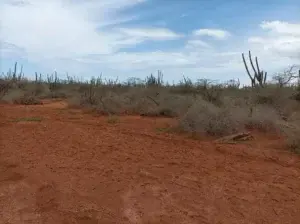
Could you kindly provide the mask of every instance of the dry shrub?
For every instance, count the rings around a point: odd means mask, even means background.
[[[278,122],[280,119],[280,117],[275,110],[271,107],[266,106],[262,105],[258,105],[252,109],[249,107],[236,107],[232,106],[222,107],[217,107],[210,103],[203,100],[198,100],[187,112],[185,115],[180,118],[179,125],[183,131],[204,133],[215,136],[222,136],[231,134],[248,129],[256,129],[262,131],[277,131],[279,128]]]
[[[2,99],[7,93],[11,87],[11,82],[8,82],[10,81],[0,79],[0,99]]]
[[[192,105],[195,100],[193,96],[189,95],[170,94],[169,92],[161,88],[146,88],[130,87],[132,88],[126,89],[122,92],[115,92],[114,90],[108,91],[102,91],[98,88],[84,90],[81,95],[74,96],[68,100],[70,106],[80,106],[93,108],[102,113],[117,114],[121,113],[132,114],[137,114],[145,116],[158,116],[175,117],[185,113],[188,108]]]
[[[13,103],[15,99],[17,99],[23,97],[25,93],[25,91],[20,89],[9,89],[6,93],[2,98],[3,101],[7,103]]]
[[[91,89],[87,87],[85,90],[81,89],[82,93],[80,95],[78,94],[68,99],[69,106],[74,107],[78,107],[76,106],[87,108],[91,108],[95,111],[99,112],[101,114],[111,114],[132,113],[137,113],[141,112],[146,107],[147,109],[147,103],[140,94],[136,92],[129,93],[118,94],[113,91],[103,91],[99,88],[95,88]]]
[[[259,89],[256,93],[252,93],[253,97],[252,98],[252,104],[255,105],[266,105],[275,109],[279,115],[283,118],[287,119],[293,112],[299,108],[299,103],[295,100],[291,99],[291,95],[292,96],[294,92],[292,88],[276,88],[272,87],[274,88],[267,88]]]
[[[99,98],[100,103],[97,105],[97,109],[106,113],[111,114],[118,114],[122,113],[124,109],[123,104],[124,106],[124,100],[122,96],[117,94],[113,92],[108,92],[106,96],[102,97]]]
[[[204,133],[215,136],[221,136],[234,133],[244,128],[242,126],[231,111],[223,108],[219,108],[214,105],[213,104],[203,100],[199,100],[192,105],[183,117],[181,117],[179,121],[179,126],[182,130],[190,132],[195,132]]]
[[[17,98],[16,97],[13,101],[14,104],[29,105],[39,105],[43,104],[36,96],[32,95],[24,95],[24,96]]]
[[[293,120],[293,122],[284,122],[281,126],[281,132],[285,137],[286,141],[285,142],[288,149],[293,152],[299,154],[300,152],[300,118]]]
[[[47,98],[44,96],[49,93],[48,90],[47,86],[43,84],[27,83],[24,82],[21,88],[20,85],[13,83],[10,88],[6,91],[6,94],[2,97],[2,101],[7,103],[11,103],[29,105],[41,104],[40,100],[38,99],[43,98]]]
[[[35,96],[44,97],[50,94],[52,92],[48,89],[50,88],[45,84],[30,84],[32,85],[27,85],[25,89],[26,93],[31,94]]]
[[[151,98],[146,96],[146,100],[147,98],[150,103],[152,100],[152,106],[148,108],[147,107],[147,111],[144,111],[143,115],[148,116],[158,116],[173,117],[177,117],[183,115],[193,104],[195,100],[194,97],[187,95],[183,95],[164,93],[165,94],[160,94],[159,97],[153,97]]]
[[[277,122],[281,120],[281,118],[278,114],[275,109],[269,106],[265,105],[256,105],[256,106],[252,108],[248,117],[243,122],[247,128],[254,129],[262,131],[277,131],[279,127]]]

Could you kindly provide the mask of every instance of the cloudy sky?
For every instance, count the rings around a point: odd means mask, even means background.
[[[189,0],[0,0],[0,71],[5,72],[17,61],[24,66],[25,75],[32,77],[35,71],[49,73],[56,71],[63,76],[67,72],[71,75],[86,78],[97,76],[102,72],[104,77],[113,78],[124,80],[129,77],[138,77],[143,78],[159,69],[163,71],[165,80],[178,81],[184,75],[192,79],[205,78],[220,80],[239,78],[243,83],[248,81],[241,59],[241,53],[251,50],[253,55],[258,55],[261,66],[270,73],[280,70],[291,64],[300,64],[300,7],[299,0]]]

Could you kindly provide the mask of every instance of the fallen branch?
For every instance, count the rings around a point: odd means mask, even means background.
[[[253,139],[253,136],[249,133],[251,132],[244,132],[240,133],[234,134],[227,136],[223,137],[216,140],[214,141],[217,143],[234,143],[238,141],[245,141]]]

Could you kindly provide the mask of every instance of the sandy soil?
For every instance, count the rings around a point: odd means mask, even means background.
[[[0,223],[14,224],[25,223],[65,223],[91,224],[102,223],[209,223],[228,223],[232,224],[253,223],[299,223],[300,217],[300,158],[282,151],[282,140],[275,136],[254,134],[255,139],[250,142],[232,145],[215,143],[210,140],[197,140],[165,132],[165,128],[172,120],[161,118],[123,117],[109,122],[107,117],[99,117],[76,110],[67,108],[64,102],[49,102],[44,105],[32,106],[0,105]]]

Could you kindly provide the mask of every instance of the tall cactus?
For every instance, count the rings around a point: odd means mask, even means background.
[[[267,76],[267,72],[265,72],[262,70],[260,70],[257,57],[255,57],[256,69],[255,68],[255,67],[252,60],[251,52],[249,50],[249,60],[252,68],[254,72],[254,74],[253,76],[251,75],[247,64],[244,55],[244,53],[242,53],[242,56],[245,68],[248,75],[251,81],[251,83],[252,87],[256,87],[258,85],[263,88],[266,82]]]

